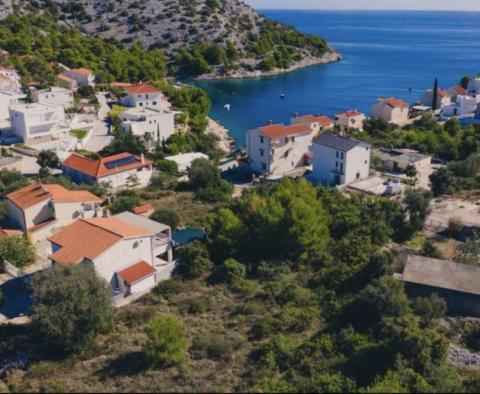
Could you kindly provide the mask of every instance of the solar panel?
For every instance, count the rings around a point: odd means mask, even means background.
[[[129,156],[124,158],[116,160],[115,160],[108,162],[105,163],[105,166],[109,169],[113,169],[121,167],[127,165],[132,164],[136,162],[136,158],[133,156]]]

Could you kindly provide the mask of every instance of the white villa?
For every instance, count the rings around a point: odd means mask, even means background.
[[[63,107],[52,105],[33,103],[31,104],[21,104],[10,106],[9,111],[10,120],[13,133],[19,137],[25,142],[27,142],[33,139],[48,136],[57,136],[62,133],[66,133],[66,121]]]
[[[33,243],[43,240],[56,232],[61,228],[68,225],[79,218],[86,217],[93,217],[99,210],[102,199],[87,191],[75,191],[69,190],[58,184],[48,184],[42,185],[34,183],[30,185],[10,194],[6,198],[10,224],[14,227],[20,229],[29,239]]]
[[[90,267],[95,270],[96,274],[107,282],[114,298],[120,300],[126,297],[150,290],[158,281],[169,278],[174,268],[174,262],[167,256],[167,260],[157,257],[164,251],[169,248],[170,243],[169,227],[132,214],[125,215],[121,214],[116,217],[106,217],[86,219],[79,219],[53,236],[49,238],[52,248],[51,260],[53,264],[59,264],[68,266],[81,264]]]
[[[148,84],[141,83],[133,85],[123,87],[126,93],[126,95],[120,99],[120,104],[132,108],[147,108],[157,110],[165,109],[167,101],[159,89],[155,87]]]
[[[341,133],[347,133],[354,130],[359,131],[363,131],[363,123],[366,119],[366,115],[364,113],[360,112],[356,110],[351,110],[340,113],[337,114],[335,118],[335,125]]]
[[[370,144],[348,138],[331,134],[325,133],[316,138],[311,149],[313,156],[312,161],[313,171],[311,175],[312,181],[330,185],[347,185],[355,181],[368,178],[370,174],[371,148]]]
[[[372,117],[375,119],[380,119],[385,121],[391,123],[401,126],[406,124],[409,119],[409,106],[407,102],[403,100],[392,97],[387,98],[378,98],[377,102],[372,106],[371,111]]]
[[[12,92],[8,91],[0,91],[0,129],[2,122],[9,121],[10,116],[9,107],[20,104],[22,100],[26,98],[26,95]]]
[[[60,87],[51,87],[47,89],[34,91],[31,95],[33,102],[43,104],[60,106],[67,110],[74,107],[74,100],[73,91],[71,90]]]
[[[248,131],[246,137],[247,154],[251,170],[255,173],[270,176],[280,176],[298,168],[307,165],[307,158],[310,146],[317,133],[308,125],[303,123],[286,126],[282,124],[272,124]]]
[[[477,109],[478,101],[476,97],[468,96],[469,95],[457,95],[455,102],[448,103],[442,107],[442,118],[448,118],[453,116],[455,117],[474,116],[475,112]]]
[[[77,68],[63,71],[58,77],[64,83],[71,82],[67,84],[72,86],[71,79],[76,82],[72,84],[77,86],[74,87],[86,86],[90,86],[95,87],[95,76],[92,70],[85,68]],[[73,89],[73,86],[66,87]],[[61,78],[60,76],[65,77],[67,78]]]
[[[104,183],[109,184],[112,188],[116,188],[130,186],[135,183],[139,186],[147,186],[153,173],[153,162],[144,158],[142,154],[141,156],[125,152],[96,160],[85,157],[74,153],[67,158],[62,164],[64,175],[69,176],[75,183],[99,184]]]
[[[130,132],[135,135],[143,137],[148,141],[161,142],[167,140],[171,135],[175,133],[175,116],[176,112],[163,109],[155,110],[145,107],[137,107],[123,111],[119,116],[122,122],[122,130],[125,132]]]
[[[0,68],[0,91],[4,91],[18,94],[22,93],[21,84],[19,75],[15,69],[5,68]]]

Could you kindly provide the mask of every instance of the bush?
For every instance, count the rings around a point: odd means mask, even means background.
[[[188,313],[191,314],[195,315],[197,314],[201,314],[209,310],[209,304],[204,298],[198,297],[200,298],[192,299],[189,303],[187,309]]]
[[[174,211],[170,209],[166,208],[157,208],[150,218],[151,219],[161,223],[165,224],[171,227],[172,232],[175,232],[180,222],[180,218],[178,214]]]
[[[168,160],[164,159],[166,160],[161,160],[156,163],[156,165],[159,170],[168,174],[173,174],[177,172],[178,172],[178,166],[176,162],[174,161]]]
[[[120,196],[115,199],[115,200],[110,207],[111,213],[115,214],[127,211],[132,211],[135,207],[140,205],[141,201],[140,197],[136,196]]]
[[[177,185],[178,183],[177,178],[165,173],[158,173],[153,175],[150,181],[150,188],[153,189],[158,189],[162,190],[167,189],[174,189]]]
[[[155,287],[154,292],[157,295],[159,295],[167,299],[169,298],[169,296],[177,294],[181,292],[182,288],[179,282],[175,280],[171,279],[162,282]]]
[[[153,319],[147,327],[147,336],[148,340],[144,346],[143,351],[148,360],[155,366],[160,368],[169,367],[180,364],[184,359],[187,346],[186,337],[186,330],[181,322],[171,316],[161,316]]]
[[[93,342],[97,334],[106,332],[112,327],[113,311],[111,296],[104,281],[98,278],[92,269],[82,266],[69,267],[55,266],[54,268],[35,274],[32,283],[32,292],[34,303],[31,316],[33,331],[47,348],[65,354],[82,351]]]
[[[193,357],[197,359],[208,358],[212,360],[226,360],[230,359],[232,351],[232,344],[222,335],[214,334],[212,335],[202,335],[194,339],[190,351]]]
[[[29,242],[25,238],[21,236],[13,236],[0,239],[0,260],[5,260],[20,268],[23,267],[29,263],[34,261],[35,255],[33,248]]]
[[[232,258],[228,258],[230,259],[225,260],[223,264],[219,268],[217,274],[219,280],[226,283],[233,284],[244,278],[246,274],[246,268],[243,264]]]
[[[187,278],[196,278],[209,271],[213,268],[213,263],[210,259],[207,248],[204,243],[197,240],[180,249],[177,256],[180,263],[180,271],[183,276]]]
[[[444,299],[440,297],[436,294],[433,294],[428,297],[419,297],[415,298],[413,305],[414,312],[418,315],[424,319],[429,321],[434,319],[438,319],[444,317],[447,311],[447,305]]]

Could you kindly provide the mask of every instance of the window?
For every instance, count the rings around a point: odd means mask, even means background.
[[[344,157],[344,152],[341,152],[341,158],[343,161]]]
[[[260,149],[260,156],[263,157],[264,155],[264,149]]]
[[[336,156],[337,160],[339,157],[339,153],[340,152],[336,151]]]
[[[285,139],[285,144],[288,144],[289,140],[289,139],[287,136]]]
[[[343,163],[340,163],[340,172],[343,172]]]
[[[339,164],[337,160],[336,164],[336,168],[338,168]]]
[[[365,164],[369,163],[368,162],[368,160],[365,160]]]
[[[143,104],[142,101],[141,103],[140,101],[139,106],[141,106],[142,108]]]
[[[292,137],[291,140],[292,143],[296,142],[295,141],[295,137]]]
[[[262,168],[265,172],[267,168],[266,163],[261,163]]]
[[[357,180],[360,179],[360,175],[359,171],[356,175],[356,178]]]
[[[284,158],[287,158],[289,154],[289,151],[286,151],[284,155]]]
[[[158,102],[154,101],[153,100],[152,105],[157,105],[157,103]]]
[[[264,143],[264,137],[262,136],[260,136],[260,143]]]

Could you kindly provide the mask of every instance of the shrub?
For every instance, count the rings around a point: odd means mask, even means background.
[[[246,268],[243,264],[232,258],[228,258],[230,259],[225,260],[223,264],[219,268],[217,274],[219,280],[227,283],[232,284],[244,278],[246,274]]]
[[[35,254],[33,248],[29,242],[25,238],[21,236],[13,236],[0,239],[0,260],[5,260],[11,263],[20,268],[31,262],[35,260]]]
[[[179,282],[175,280],[171,279],[172,280],[167,280],[162,282],[155,287],[154,292],[157,296],[158,295],[162,296],[167,299],[172,295],[178,294],[182,289],[182,288]]]
[[[32,323],[33,331],[47,348],[63,354],[82,351],[93,342],[97,334],[105,332],[111,328],[113,316],[113,309],[110,294],[106,287],[105,282],[98,278],[93,270],[84,266],[66,267],[55,266],[54,268],[38,273],[32,280],[32,293],[34,301],[32,312]]]
[[[186,337],[186,330],[181,322],[171,316],[163,316],[152,319],[147,328],[147,341],[144,346],[143,351],[148,360],[155,366],[160,368],[169,367],[180,364],[184,359],[187,346]]]
[[[131,211],[137,206],[141,204],[141,200],[140,197],[136,196],[118,196],[110,207],[111,213],[115,214],[127,211]]]
[[[187,310],[189,314],[194,314],[194,315],[203,313],[209,310],[209,305],[207,301],[203,298],[199,297],[200,298],[192,299],[189,303],[187,309]]]
[[[183,276],[187,278],[194,278],[198,277],[212,269],[213,263],[210,259],[207,248],[203,242],[195,241],[179,250],[178,255],[177,255],[180,262],[180,271]]]
[[[166,208],[159,208],[155,210],[155,212],[151,215],[150,219],[154,220],[158,222],[163,223],[171,227],[172,232],[175,232],[180,222],[180,218],[178,214],[174,211],[170,209]]]
[[[227,360],[231,357],[232,349],[232,344],[222,335],[216,334],[210,335],[204,335],[194,338],[190,351],[193,357],[197,359],[208,358],[212,360]]]
[[[413,307],[415,313],[423,318],[423,319],[428,320],[436,319],[444,317],[447,311],[447,305],[444,299],[440,297],[436,294],[433,294],[428,297],[418,297],[414,300]]]
[[[163,159],[165,160],[161,160],[156,163],[157,168],[161,171],[168,174],[173,174],[177,172],[178,172],[178,166],[176,162],[174,161]]]

